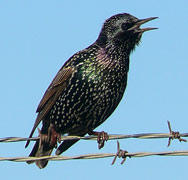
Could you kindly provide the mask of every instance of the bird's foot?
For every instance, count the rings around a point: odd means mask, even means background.
[[[53,125],[51,124],[48,129],[48,133],[46,134],[41,133],[41,130],[38,128],[40,140],[40,146],[43,144],[49,144],[51,148],[52,147],[58,148],[57,147],[57,142],[60,143],[61,141],[61,134],[57,133]]]
[[[57,148],[57,142],[60,143],[61,143],[61,134],[56,132],[56,131],[53,125],[51,123],[48,129],[48,139],[50,146]]]
[[[98,148],[100,149],[104,147],[104,146],[105,140],[106,142],[109,138],[109,137],[107,133],[103,131],[99,132],[93,131],[91,131],[87,134],[92,135],[96,135],[97,136]]]

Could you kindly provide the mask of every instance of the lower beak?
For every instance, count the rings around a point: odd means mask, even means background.
[[[137,29],[138,31],[143,33],[143,32],[151,30],[157,29],[159,28],[155,28],[151,27],[139,29],[141,25],[145,23],[155,19],[159,17],[151,17],[149,18],[143,19],[139,19],[135,24],[134,26],[128,29],[128,31],[134,30]]]

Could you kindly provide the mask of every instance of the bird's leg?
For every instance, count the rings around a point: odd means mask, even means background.
[[[45,143],[48,142],[48,135],[46,134],[42,134],[40,129],[38,127],[39,139],[40,137],[39,147],[41,147],[41,146],[45,141]]]
[[[106,142],[109,138],[108,134],[107,133],[103,131],[99,132],[91,130],[91,131],[88,132],[89,135],[96,135],[97,136],[98,148],[100,149],[104,147],[105,140]]]
[[[39,128],[38,129],[40,139],[40,143],[39,147],[40,146],[45,143],[49,144],[47,143],[49,143],[51,147],[53,147],[57,148],[57,142],[59,142],[60,144],[61,140],[61,134],[57,133],[53,125],[51,123],[48,129],[48,133],[47,134],[43,134]]]
[[[57,148],[57,142],[59,142],[60,144],[61,140],[61,134],[56,132],[56,131],[53,125],[51,123],[48,129],[48,136],[47,134],[48,138],[48,142],[50,143],[50,146]]]

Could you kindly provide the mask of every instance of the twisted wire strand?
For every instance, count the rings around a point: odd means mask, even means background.
[[[114,153],[98,153],[94,154],[88,154],[76,156],[70,156],[72,157],[64,156],[52,156],[34,157],[0,157],[0,161],[7,161],[22,162],[31,161],[42,160],[47,159],[45,160],[56,161],[68,160],[83,159],[92,159],[105,158],[114,157],[118,154]],[[144,152],[126,153],[127,158],[128,157],[138,157],[155,156],[188,156],[188,151],[167,151],[165,152]]]
[[[164,138],[172,138],[173,136],[173,134],[169,133],[139,133],[141,134],[123,135],[114,135],[116,134],[109,135],[109,140],[123,139],[132,138],[147,139]],[[38,137],[29,138],[15,137],[8,137],[4,138],[0,138],[0,142],[17,142],[30,140],[33,141],[35,141],[40,138]],[[64,140],[73,140],[77,139],[86,140],[96,140],[97,138],[97,136],[87,136],[83,137],[75,136],[62,136],[61,138],[62,142]],[[181,137],[188,137],[188,133],[182,133],[178,135]]]

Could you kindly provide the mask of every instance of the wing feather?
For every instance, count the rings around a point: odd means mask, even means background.
[[[37,108],[36,112],[38,112],[38,115],[36,119],[35,123],[31,132],[29,138],[31,138],[35,130],[39,124],[45,117],[49,112],[52,107],[55,103],[57,99],[65,88],[66,88],[69,81],[69,80],[74,72],[74,68],[70,67],[64,68],[63,66],[59,71],[55,77],[52,82],[47,89]],[[28,146],[30,141],[28,140],[25,146],[26,147]]]

